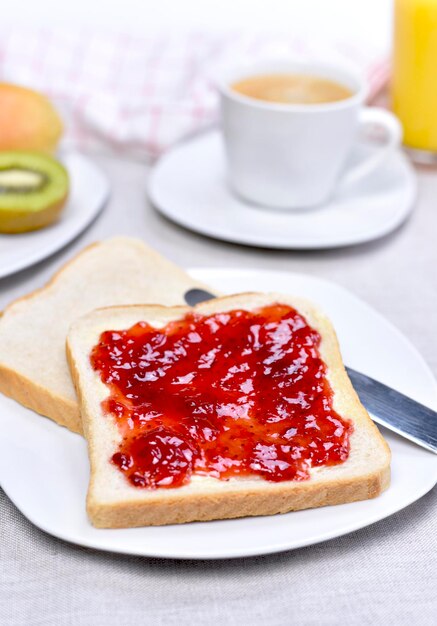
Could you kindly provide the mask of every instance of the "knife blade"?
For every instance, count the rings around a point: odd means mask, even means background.
[[[347,373],[361,401],[375,422],[426,449],[437,454],[437,412],[394,389],[378,381],[367,375],[346,366]],[[188,290],[185,294],[185,300],[189,307],[217,297],[206,290],[196,288]]]
[[[372,378],[349,367],[345,367],[350,379],[361,401],[375,422],[391,430],[417,444],[437,454],[437,412],[418,402],[398,391]]]

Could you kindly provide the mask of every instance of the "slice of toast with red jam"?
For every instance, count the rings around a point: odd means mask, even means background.
[[[78,395],[91,464],[91,477],[87,501],[88,514],[94,526],[114,528],[165,524],[271,514],[373,498],[390,485],[390,450],[359,400],[344,369],[334,329],[326,317],[311,304],[285,295],[248,293],[215,299],[192,308],[138,305],[98,309],[75,322],[68,335],[67,354]]]

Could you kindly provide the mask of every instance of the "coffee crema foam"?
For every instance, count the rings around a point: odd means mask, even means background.
[[[244,96],[263,101],[284,104],[320,104],[340,101],[351,97],[353,93],[349,88],[337,82],[320,77],[303,74],[267,74],[248,77],[233,83],[231,87],[234,91]]]

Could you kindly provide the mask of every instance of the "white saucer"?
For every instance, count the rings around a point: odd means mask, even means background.
[[[224,154],[221,137],[217,130],[199,136],[176,147],[162,157],[152,172],[149,191],[152,202],[160,212],[173,221],[189,229],[214,238],[246,245],[287,249],[308,249],[329,248],[362,243],[384,236],[400,225],[412,210],[416,194],[416,180],[414,170],[403,153],[399,151],[392,154],[381,168],[359,183],[336,195],[327,205],[307,211],[276,211],[253,206],[232,195],[227,185]],[[357,145],[354,157],[366,148]]]
[[[372,500],[272,516],[155,527],[113,530],[98,530],[89,523],[84,508],[89,475],[85,440],[0,394],[0,483],[5,492],[23,514],[38,527],[59,538],[88,547],[115,552],[146,556],[198,559],[227,558],[265,554],[293,549],[334,538],[369,525],[402,509],[428,492],[437,481],[437,456],[388,431],[383,431],[392,451],[392,484],[386,492]],[[437,408],[437,387],[431,371],[417,351],[397,329],[370,307],[351,293],[336,284],[307,275],[258,270],[218,269],[197,269],[189,272],[194,278],[224,293],[258,290],[286,292],[308,298],[318,303],[334,322],[346,363],[398,389],[433,408]]]
[[[61,160],[68,171],[70,179],[70,195],[58,221],[52,225],[37,231],[20,234],[0,234],[0,278],[7,276],[25,268],[33,265],[54,253],[66,245],[82,232],[93,220],[104,206],[109,194],[109,183],[103,172],[88,158],[77,152],[69,152],[62,156]]]

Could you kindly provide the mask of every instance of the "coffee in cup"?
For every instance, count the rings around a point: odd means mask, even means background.
[[[340,101],[353,96],[352,90],[338,82],[321,77],[311,75],[291,74],[266,74],[247,77],[239,80],[232,84],[231,88],[239,94],[262,101],[286,104],[316,104]]]
[[[277,209],[308,209],[325,203],[339,187],[358,181],[377,168],[393,149],[399,146],[401,138],[401,127],[396,117],[386,110],[364,106],[367,95],[366,81],[354,71],[346,67],[314,62],[284,61],[275,60],[262,62],[225,71],[220,78],[222,125],[228,170],[228,181],[234,192],[251,203]],[[359,134],[368,135],[376,127],[384,139],[371,154],[352,166],[347,167],[348,159]]]

